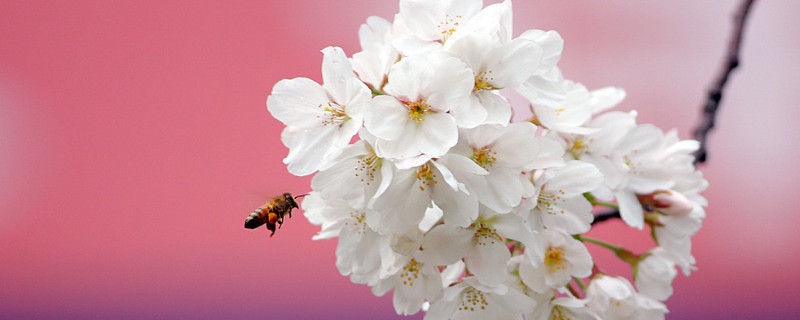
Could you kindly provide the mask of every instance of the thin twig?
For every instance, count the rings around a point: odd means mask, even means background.
[[[703,107],[702,112],[702,119],[694,131],[694,138],[700,142],[700,147],[695,153],[695,164],[704,163],[707,158],[707,136],[715,124],[715,118],[719,108],[723,93],[723,90],[729,78],[732,71],[740,65],[740,58],[739,58],[743,35],[745,22],[755,0],[743,0],[740,5],[734,16],[734,27],[732,36],[728,45],[726,56],[722,68],[719,73],[708,92],[708,98]],[[615,210],[595,215],[592,225],[607,220],[617,218],[621,218],[619,210]]]
[[[593,225],[600,222],[611,219],[616,218],[621,218],[620,213],[617,209],[612,211],[606,212],[595,215],[594,218],[593,222],[591,224]]]
[[[723,94],[723,90],[727,82],[732,71],[740,65],[740,58],[739,58],[745,22],[749,12],[755,0],[743,0],[740,5],[734,16],[734,27],[731,39],[728,45],[725,59],[722,68],[719,73],[708,92],[708,98],[703,107],[702,112],[702,119],[694,131],[694,138],[700,142],[700,147],[695,153],[695,164],[704,163],[707,158],[707,136],[715,124],[715,118],[718,111]]]

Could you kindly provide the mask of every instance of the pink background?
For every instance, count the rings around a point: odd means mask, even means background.
[[[244,217],[269,197],[285,191],[308,192],[310,178],[290,176],[281,161],[288,151],[278,142],[282,125],[267,114],[264,100],[277,80],[302,76],[320,80],[321,48],[338,44],[350,55],[358,50],[357,28],[371,14],[390,19],[397,10],[396,1],[281,1],[221,3],[212,1],[131,2],[83,1],[2,1],[0,12],[0,318],[196,318],[395,319],[390,295],[380,298],[338,274],[334,264],[335,241],[310,241],[317,229],[298,214],[270,240],[264,230],[247,230],[242,227]],[[800,47],[800,2],[786,0],[757,3],[746,34],[743,63],[727,89],[719,122],[710,142],[710,163],[702,168],[712,185],[704,194],[711,201],[704,227],[693,240],[698,270],[688,278],[679,275],[669,304],[672,319],[795,319],[800,313],[797,266],[800,261],[797,198],[800,121],[800,63],[796,62]],[[567,41],[561,65],[567,76],[594,88],[613,84],[627,89],[628,98],[619,109],[639,109],[640,121],[677,129],[684,138],[696,122],[707,85],[719,67],[729,32],[734,1],[663,1],[594,2],[570,1],[515,2],[515,35],[529,28],[557,29]],[[613,222],[598,226],[593,235],[618,243],[645,238]],[[607,270],[624,270],[603,250],[591,249]]]

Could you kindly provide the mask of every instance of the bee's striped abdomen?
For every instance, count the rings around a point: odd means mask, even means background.
[[[253,229],[258,227],[266,223],[266,217],[268,213],[268,207],[265,205],[258,208],[252,213],[248,216],[245,222],[245,228]]]

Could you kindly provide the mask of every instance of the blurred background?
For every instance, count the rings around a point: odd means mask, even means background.
[[[349,55],[359,51],[357,29],[371,14],[391,20],[398,8],[395,0],[313,1],[7,1],[0,2],[0,318],[155,318],[396,319],[390,296],[374,297],[367,286],[352,284],[334,267],[336,240],[311,241],[317,229],[299,213],[270,239],[266,231],[243,229],[243,218],[269,198],[282,192],[305,193],[311,178],[290,176],[281,160],[288,153],[278,138],[283,125],[268,115],[264,102],[273,85],[282,78],[307,77],[320,81],[321,48],[338,45]],[[709,162],[701,168],[711,185],[704,195],[711,201],[703,229],[692,239],[698,268],[689,278],[679,275],[674,283],[675,293],[667,302],[670,319],[794,319],[800,316],[800,273],[795,271],[800,260],[797,197],[800,121],[800,66],[796,58],[800,50],[800,1],[781,0],[757,2],[746,30],[741,67],[735,72],[725,94],[716,130],[711,133]],[[614,85],[625,88],[629,96],[617,109],[639,111],[639,121],[675,129],[686,139],[697,122],[707,87],[719,69],[731,29],[731,17],[737,1],[660,1],[594,2],[560,0],[514,2],[515,36],[530,28],[557,30],[566,41],[561,66],[566,76],[593,88]],[[592,235],[616,243],[647,238],[615,221],[597,226]],[[623,270],[606,251],[590,248],[602,267]]]

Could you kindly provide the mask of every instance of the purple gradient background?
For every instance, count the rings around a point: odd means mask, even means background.
[[[336,241],[310,241],[317,228],[298,214],[271,240],[265,232],[242,229],[243,218],[270,196],[286,191],[306,192],[311,179],[290,176],[281,161],[288,151],[278,141],[282,125],[267,114],[264,99],[279,79],[303,76],[320,81],[321,48],[338,44],[350,55],[358,50],[357,28],[371,14],[390,19],[397,10],[396,1],[313,1],[219,2],[208,1],[91,1],[3,1],[0,5],[0,309],[0,318],[163,318],[394,319],[390,295],[375,298],[366,286],[352,284],[334,268]],[[702,168],[712,186],[703,194],[711,201],[704,227],[693,239],[698,270],[689,277],[678,276],[669,306],[671,319],[796,319],[799,315],[800,260],[797,197],[800,121],[800,72],[799,1],[758,2],[746,33],[742,65],[728,86],[718,124],[710,142],[710,162]],[[640,121],[676,129],[687,138],[712,77],[717,72],[730,29],[734,1],[605,2],[563,1],[517,1],[514,5],[515,35],[531,28],[558,30],[567,41],[561,65],[567,76],[594,88],[613,84],[627,89],[628,97],[619,110],[639,109]],[[616,223],[599,225],[593,235],[617,243],[647,238]],[[606,251],[591,249],[605,270],[624,270]],[[642,250],[649,244],[644,240],[633,247]]]

